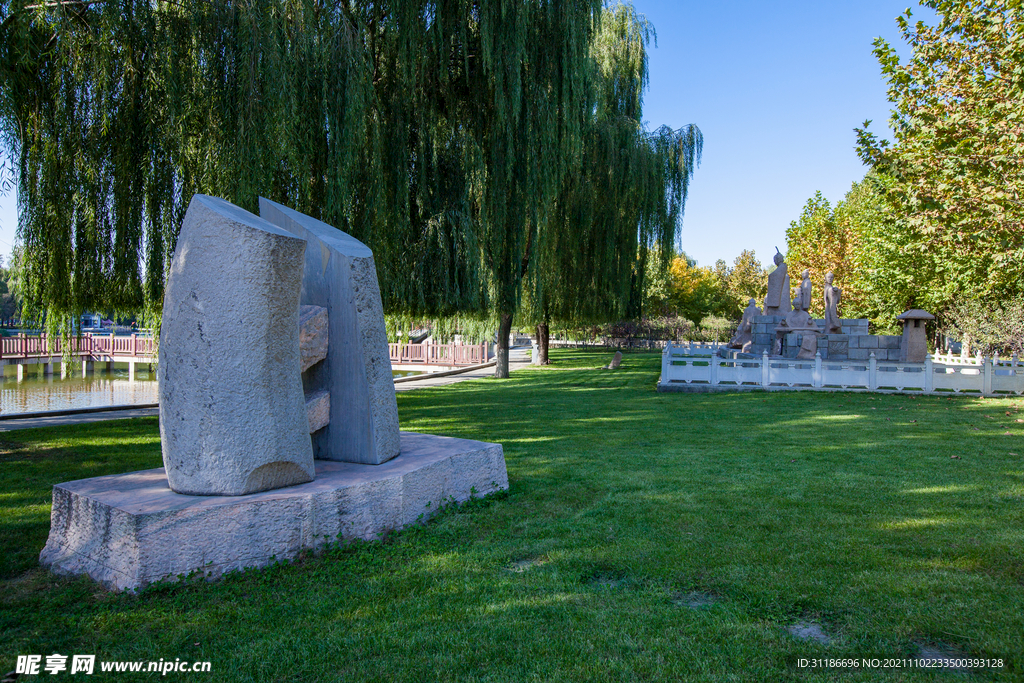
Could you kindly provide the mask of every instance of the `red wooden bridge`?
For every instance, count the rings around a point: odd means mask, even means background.
[[[114,362],[127,362],[129,366],[129,377],[134,380],[136,363],[156,363],[156,346],[151,336],[134,334],[129,336],[97,335],[87,334],[69,339],[70,355],[81,360],[83,378],[93,362],[104,362],[110,364]],[[0,338],[0,366],[14,364],[18,366],[18,379],[23,378],[23,365],[43,364],[45,374],[52,374],[54,363],[62,363],[62,377],[68,373],[64,363],[64,341],[58,337],[49,338],[45,333],[40,335],[20,335]]]
[[[475,365],[487,362],[487,344],[470,345],[444,344],[415,344],[389,343],[389,354],[392,365],[432,365],[458,367]]]

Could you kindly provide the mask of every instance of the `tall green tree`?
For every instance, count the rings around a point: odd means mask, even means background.
[[[894,143],[877,139],[866,125],[858,131],[858,150],[864,161],[886,178],[884,198],[892,213],[892,234],[886,242],[898,253],[887,269],[891,280],[913,285],[906,305],[942,307],[960,294],[984,300],[1008,299],[1024,290],[1024,202],[1024,69],[1024,14],[1016,0],[931,0],[921,3],[937,12],[936,24],[913,23],[910,11],[897,19],[903,38],[913,52],[904,62],[886,41],[877,39],[874,49],[889,83]]]

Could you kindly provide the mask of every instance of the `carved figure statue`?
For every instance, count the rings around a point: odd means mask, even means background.
[[[755,299],[750,298],[748,305],[744,311],[736,333],[728,344],[728,348],[740,349],[746,351],[753,341],[752,326],[752,318],[761,314],[761,310],[756,304]]]
[[[764,315],[785,315],[791,310],[789,297],[790,287],[790,279],[788,275],[788,267],[777,247],[777,252],[773,259],[777,267],[768,276],[768,283]]]
[[[809,311],[812,300],[812,285],[809,274],[809,270],[805,269],[802,273],[802,280],[799,287],[800,297],[800,310]]]
[[[824,299],[825,309],[824,320],[825,334],[842,334],[841,320],[838,313],[838,307],[841,301],[841,290],[833,285],[834,275],[829,271],[825,276]]]

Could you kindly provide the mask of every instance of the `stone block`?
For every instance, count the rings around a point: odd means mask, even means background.
[[[371,250],[354,238],[328,225],[276,203],[260,198],[260,215],[278,226],[309,241],[302,287],[301,304],[327,308],[329,337],[327,358],[307,371],[305,382],[308,391],[327,390],[331,393],[330,424],[312,437],[315,458],[374,464],[386,462],[398,454],[400,448],[397,406],[376,269]]]
[[[878,337],[879,341],[879,348],[886,349],[899,349],[901,345],[902,336],[883,335]]]
[[[773,335],[766,333],[759,333],[754,335],[754,343],[757,345],[764,345],[766,346],[771,344],[773,339]]]
[[[859,335],[855,337],[857,341],[858,348],[862,348],[875,349],[879,348],[879,338],[874,335]]]
[[[183,494],[236,496],[312,481],[314,470],[300,368],[298,314],[306,241],[221,199],[195,194],[182,224],[165,286],[158,365],[160,428],[163,458],[170,489]]]
[[[309,433],[312,434],[328,425],[330,420],[330,393],[324,390],[320,390],[306,395],[306,402],[307,416],[309,427]]]
[[[830,339],[827,346],[829,357],[835,359],[843,359],[848,358],[850,347],[849,342],[845,341],[833,341]]]
[[[465,500],[509,488],[501,445],[422,434],[401,433],[401,455],[379,466],[339,462],[317,461],[315,482],[239,497],[181,495],[169,490],[163,468],[54,485],[50,535],[39,560],[57,574],[86,575],[112,589],[133,591],[159,580],[170,580],[195,572],[213,578],[229,571],[264,566],[341,539],[376,539],[379,534],[429,519],[445,502]]]
[[[848,352],[848,360],[868,360],[871,350],[867,349],[854,348],[850,348]]]
[[[318,306],[301,306],[299,313],[299,328],[300,364],[303,373],[316,363],[326,358],[329,340],[327,310]]]

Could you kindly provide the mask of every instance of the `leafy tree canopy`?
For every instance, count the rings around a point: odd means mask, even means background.
[[[905,63],[885,40],[877,39],[874,48],[888,82],[895,142],[878,140],[866,125],[858,131],[858,153],[883,176],[884,198],[892,214],[892,233],[885,246],[896,251],[887,272],[915,306],[943,306],[958,295],[991,300],[1010,298],[1024,288],[1024,73],[1024,16],[1016,0],[929,0],[921,4],[934,9],[939,17],[934,26],[913,22],[910,10],[898,19],[900,31],[913,52]]]

